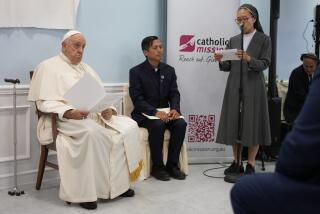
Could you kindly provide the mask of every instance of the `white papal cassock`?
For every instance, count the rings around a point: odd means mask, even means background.
[[[90,66],[82,62],[77,65],[72,65],[65,55],[61,53],[59,55],[44,61],[38,65],[35,71],[31,82],[28,100],[37,102],[37,106],[41,111],[58,113],[59,117],[57,124],[59,133],[57,137],[56,143],[60,177],[60,191],[59,195],[62,200],[73,202],[84,202],[95,201],[99,198],[115,198],[129,189],[130,183],[138,178],[142,167],[142,159],[140,155],[139,136],[139,130],[136,122],[127,117],[121,116],[114,116],[108,121],[103,120],[100,114],[90,113],[87,119],[81,120],[65,119],[63,116],[64,112],[73,107],[62,97],[82,76],[86,72],[90,73],[95,79],[101,83],[100,79]],[[41,117],[38,123],[38,127],[37,132],[40,143],[45,144],[49,143],[52,138],[51,134],[49,118]]]

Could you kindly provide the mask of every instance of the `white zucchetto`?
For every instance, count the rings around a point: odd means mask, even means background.
[[[68,38],[76,34],[79,34],[84,35],[79,31],[75,30],[71,30],[69,31],[65,34],[64,35],[61,41],[62,44],[67,38]]]

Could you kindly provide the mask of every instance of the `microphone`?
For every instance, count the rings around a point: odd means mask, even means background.
[[[4,81],[7,82],[15,84],[18,83],[19,85],[20,81],[21,80],[17,79],[13,80],[15,79],[9,79],[5,78]]]
[[[243,31],[244,25],[244,23],[242,21],[238,23],[238,27],[239,27],[241,31]]]

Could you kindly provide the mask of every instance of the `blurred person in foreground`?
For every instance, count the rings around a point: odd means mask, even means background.
[[[282,144],[282,146],[274,173],[260,173],[253,176],[247,176],[240,178],[231,191],[231,198],[233,209],[236,214],[248,214],[252,213],[259,214],[302,214],[300,213],[310,214],[319,213],[320,207],[320,158],[319,154],[320,148],[320,115],[319,111],[320,107],[320,68],[318,67],[313,79],[308,95],[300,113],[296,120],[292,130],[286,137]]]

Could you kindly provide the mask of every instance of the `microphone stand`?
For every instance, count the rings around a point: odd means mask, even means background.
[[[18,187],[17,180],[17,131],[16,112],[16,84],[19,84],[21,80],[17,79],[4,79],[5,82],[12,83],[13,85],[13,120],[13,135],[14,153],[14,187],[10,190],[8,192],[9,195],[14,196],[19,196],[25,193],[24,192],[24,191],[19,189]]]
[[[241,172],[241,166],[242,158],[240,158],[242,154],[241,155],[242,142],[242,138],[243,118],[243,68],[243,58],[241,58],[240,61],[240,78],[238,94],[239,94],[238,105],[238,116],[237,137],[236,142],[237,150],[236,148],[237,156],[237,160],[236,169],[234,173],[227,174],[224,178],[224,181],[230,183],[236,183],[237,180],[242,176],[243,176],[243,172]],[[240,25],[241,33],[241,50],[243,50],[243,38],[244,36],[243,25],[244,24]]]

